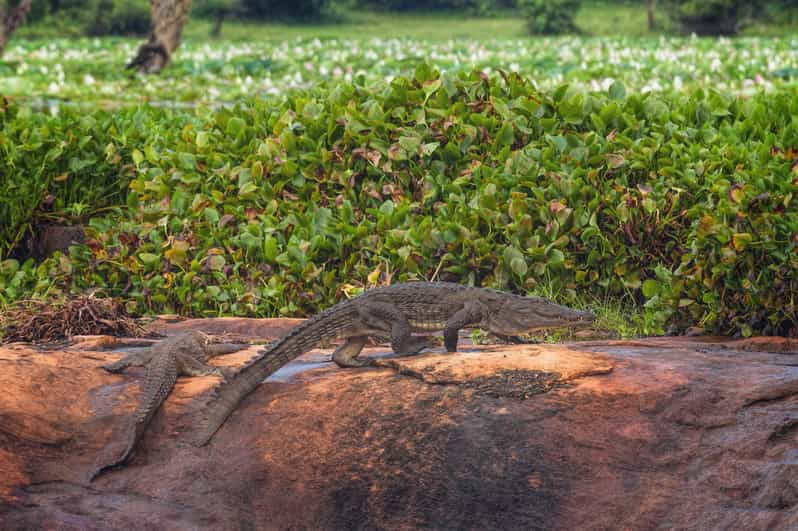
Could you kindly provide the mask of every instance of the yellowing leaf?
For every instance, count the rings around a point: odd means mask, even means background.
[[[728,195],[730,199],[736,203],[740,203],[744,199],[745,195],[742,184],[734,184],[730,189]]]
[[[704,215],[700,220],[697,229],[697,236],[702,237],[712,234],[714,231],[715,223],[715,219],[709,215]]]
[[[376,285],[378,284],[381,272],[381,266],[378,265],[368,276],[367,279],[370,285]]]
[[[70,258],[64,255],[59,255],[59,265],[62,272],[66,274],[71,274],[73,269],[72,264]]]
[[[750,244],[752,240],[752,235],[749,233],[736,233],[732,235],[732,242],[733,246],[738,252],[744,250],[748,244]]]

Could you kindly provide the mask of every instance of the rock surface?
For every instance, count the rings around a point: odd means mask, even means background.
[[[103,349],[120,344],[95,337],[60,351],[41,352],[25,344],[0,348],[0,529],[613,529],[798,529],[798,360],[793,343],[777,339],[730,342],[708,338],[661,338],[628,342],[608,341],[554,345],[465,347],[465,352],[449,355],[438,352],[399,360],[383,348],[370,348],[365,354],[380,357],[377,368],[341,370],[328,363],[329,351],[312,351],[277,373],[247,399],[207,447],[193,448],[188,441],[214,377],[181,378],[152,424],[131,464],[88,483],[84,479],[99,451],[114,440],[124,420],[135,409],[141,372],[121,376],[104,373],[99,366],[121,355]],[[270,340],[290,326],[293,321],[209,320],[157,324],[164,333],[193,328]],[[216,363],[236,365],[258,350],[217,358]]]

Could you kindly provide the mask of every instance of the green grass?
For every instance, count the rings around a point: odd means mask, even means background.
[[[653,33],[648,29],[647,15],[645,7],[642,1],[631,4],[621,4],[596,1],[597,2],[586,2],[576,15],[575,22],[582,32],[588,35],[599,36],[619,35],[634,36],[647,36]],[[655,14],[655,21],[659,28],[654,33],[669,32],[672,25],[663,9],[659,8]]]
[[[352,13],[346,22],[325,24],[250,23],[235,21],[224,24],[221,38],[227,40],[275,40],[280,41],[301,38],[368,38],[372,37],[389,38],[404,37],[422,40],[436,41],[463,38],[477,39],[510,38],[517,38],[525,36],[526,32],[524,21],[517,17],[506,15],[490,18],[480,18],[458,13],[393,14],[371,13]],[[210,32],[211,25],[210,21],[191,19],[185,31],[186,38],[207,38]]]
[[[370,37],[393,38],[401,37],[431,41],[442,41],[459,38],[482,40],[519,38],[528,37],[526,21],[515,12],[500,13],[491,17],[479,17],[458,13],[384,13],[354,12],[349,14],[347,21],[340,23],[320,24],[246,23],[237,21],[224,24],[221,38],[229,40],[288,40],[298,38],[335,38]],[[648,31],[646,13],[643,3],[622,5],[599,2],[585,3],[576,16],[576,23],[583,34],[596,36],[613,35],[645,36],[652,34]],[[191,38],[207,38],[212,24],[205,20],[193,19],[188,24],[185,34]],[[669,27],[664,12],[657,12],[657,20],[665,27]]]

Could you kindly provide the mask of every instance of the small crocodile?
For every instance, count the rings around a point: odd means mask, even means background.
[[[238,351],[249,346],[243,344],[221,343],[212,343],[212,337],[197,331],[188,332],[169,337],[142,351],[129,354],[123,358],[101,368],[113,373],[119,373],[132,366],[145,366],[146,370],[142,395],[132,421],[127,444],[122,452],[110,458],[103,454],[89,479],[94,478],[105,470],[122,465],[130,459],[136,445],[153,417],[174,386],[178,375],[198,376],[217,375],[224,377],[230,374],[227,369],[206,364],[207,360],[212,357]]]
[[[415,354],[428,346],[425,336],[442,330],[447,352],[457,351],[459,329],[482,328],[501,336],[511,336],[539,329],[591,324],[595,317],[592,312],[571,309],[538,297],[522,296],[496,290],[443,282],[409,282],[368,290],[358,296],[334,305],[295,327],[284,336],[261,351],[235,374],[217,387],[207,405],[195,444],[201,446],[207,443],[241,401],[267,377],[298,356],[332,340],[345,339],[344,343],[333,352],[332,360],[341,367],[362,367],[372,362],[357,358],[370,336],[390,337],[392,350],[399,355]]]

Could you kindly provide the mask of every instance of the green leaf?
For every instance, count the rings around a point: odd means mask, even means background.
[[[555,265],[563,263],[565,260],[565,255],[561,250],[557,249],[551,249],[548,254],[548,258],[547,263],[550,265]]]
[[[659,294],[660,288],[659,284],[656,280],[648,279],[643,282],[642,287],[642,291],[644,296],[648,298],[654,297]]]
[[[220,218],[220,214],[215,208],[209,207],[204,210],[203,214],[208,224],[214,227],[218,225]]]
[[[513,144],[514,138],[514,133],[512,124],[506,121],[499,131],[497,135],[496,140],[497,145],[501,147]]]
[[[609,89],[609,97],[612,99],[617,101],[625,99],[626,95],[626,89],[623,83],[619,81],[614,81]]]
[[[188,170],[192,170],[196,168],[196,161],[195,156],[191,153],[183,152],[178,153],[178,158],[180,162],[182,168]]]
[[[398,141],[399,145],[406,150],[409,154],[416,154],[418,151],[421,144],[421,139],[417,137],[411,136],[401,136]]]
[[[522,258],[513,258],[510,263],[510,267],[514,273],[523,278],[528,272],[528,267],[525,260]]]
[[[160,262],[160,256],[155,254],[149,253],[143,252],[145,253],[139,253],[138,256],[142,263],[146,265],[153,265]]]
[[[199,149],[203,149],[208,146],[208,133],[205,131],[199,131],[196,136],[196,144]]]
[[[433,80],[426,81],[422,84],[422,88],[425,94],[425,98],[424,103],[426,104],[432,94],[434,94],[441,86],[441,79],[435,79]]]
[[[270,262],[274,262],[279,252],[278,242],[276,238],[270,235],[265,238],[263,247],[265,259]]]
[[[243,131],[246,126],[246,122],[242,119],[238,117],[232,117],[227,123],[225,130],[227,134],[235,137],[236,136]]]
[[[209,269],[216,271],[222,270],[226,264],[226,261],[223,255],[212,255],[208,257],[208,265]]]
[[[239,196],[245,196],[253,194],[257,191],[257,187],[254,183],[250,181],[243,184],[239,189]]]

